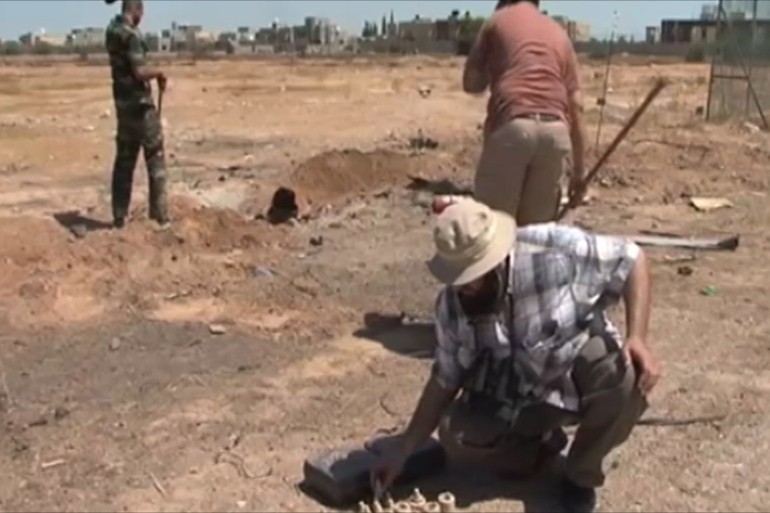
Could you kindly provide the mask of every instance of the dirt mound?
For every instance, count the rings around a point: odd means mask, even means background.
[[[420,169],[426,165],[426,156],[411,156],[387,150],[377,150],[370,152],[363,152],[356,150],[327,151],[312,157],[298,166],[291,176],[291,185],[296,189],[301,208],[305,207],[312,210],[320,206],[337,203],[358,195],[367,194],[392,185],[406,183],[409,175],[420,174]]]
[[[189,198],[175,197],[171,199],[172,228],[159,231],[153,222],[143,219],[134,219],[123,230],[99,229],[87,232],[81,240],[53,219],[29,217],[8,218],[0,227],[0,238],[11,242],[0,247],[0,292],[0,309],[17,325],[53,325],[63,322],[87,321],[129,305],[131,310],[142,311],[153,307],[158,298],[217,294],[223,283],[242,279],[248,274],[251,260],[270,263],[274,244],[285,238],[285,228],[268,226],[247,219],[232,211],[206,207]]]

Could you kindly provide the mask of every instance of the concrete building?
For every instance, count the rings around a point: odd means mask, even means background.
[[[656,44],[660,43],[661,39],[660,34],[660,27],[656,26],[647,26],[645,32],[645,39],[646,43],[651,44]]]
[[[34,36],[33,42],[33,46],[42,46],[46,45],[59,48],[67,46],[68,40],[68,35],[49,34],[41,33]]]
[[[161,32],[160,43],[161,51],[171,52],[184,51],[194,47],[196,43],[196,34],[203,32],[203,27],[199,25],[186,25],[173,22],[170,29],[166,29]]]
[[[694,43],[698,42],[709,43],[716,41],[717,31],[717,20],[691,19],[668,19],[661,21],[660,36],[660,41],[665,44]]]
[[[156,32],[144,32],[144,40],[146,45],[149,52],[161,52],[161,40],[160,33]]]
[[[460,34],[460,25],[457,18],[451,17],[445,20],[437,20],[435,23],[436,32],[435,39],[439,41],[458,41]]]
[[[69,37],[68,44],[75,49],[88,48],[92,48],[104,46],[105,42],[105,29],[101,28],[89,27],[88,28],[74,29],[70,32]]]
[[[273,28],[260,28],[256,33],[254,39],[256,43],[263,45],[272,45],[275,39],[275,34]]]
[[[334,26],[330,20],[326,18],[306,17],[304,25],[305,33],[307,38],[308,44],[315,45],[329,45],[334,38]]]
[[[435,22],[429,19],[422,19],[416,16],[414,20],[406,22],[400,22],[398,25],[398,39],[410,42],[421,43],[435,40],[436,34],[436,26]]]
[[[246,26],[242,26],[237,28],[235,33],[235,37],[238,41],[243,43],[252,42],[255,40],[255,31],[250,27]]]

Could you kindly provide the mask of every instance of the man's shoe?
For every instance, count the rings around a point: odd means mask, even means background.
[[[164,213],[151,212],[149,216],[151,220],[154,220],[159,226],[164,227],[170,225],[170,219],[168,215]]]
[[[560,495],[562,510],[566,513],[592,513],[596,510],[597,504],[597,496],[595,488],[588,488],[578,485],[569,479],[565,478],[562,483],[561,496]]]
[[[113,227],[117,229],[122,229],[125,225],[125,218],[120,217],[116,217],[113,223]]]

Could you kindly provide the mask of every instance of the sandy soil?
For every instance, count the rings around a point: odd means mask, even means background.
[[[124,231],[107,230],[114,127],[107,68],[67,63],[44,65],[0,64],[0,421],[0,462],[6,477],[0,481],[0,509],[10,511],[67,510],[253,510],[316,511],[324,509],[298,490],[303,459],[315,451],[368,437],[378,429],[400,425],[410,413],[430,363],[413,355],[432,347],[429,326],[399,326],[398,313],[429,317],[436,288],[422,265],[430,253],[430,222],[425,193],[407,189],[411,176],[469,181],[478,154],[485,99],[463,95],[459,86],[461,59],[413,57],[177,63],[169,68],[173,88],[163,100],[174,226],[159,232],[146,219],[146,179],[138,169],[131,222]],[[695,112],[706,100],[707,66],[637,62],[613,68],[600,145],[604,149],[659,75],[672,82],[607,165],[589,203],[568,220],[604,233],[634,233],[643,230],[696,235],[741,233],[738,252],[696,254],[652,249],[655,279],[654,343],[666,361],[666,377],[655,394],[651,416],[673,420],[715,415],[720,419],[679,426],[641,426],[614,456],[603,500],[605,511],[760,511],[770,505],[770,480],[766,477],[768,413],[770,304],[762,255],[770,248],[767,162],[770,152],[767,134],[746,129],[741,123],[705,124]],[[426,491],[453,488],[461,506],[480,511],[538,511],[551,490],[549,478],[529,483],[505,482],[455,467],[448,474],[423,485]],[[307,222],[273,227],[260,219],[278,186],[294,187]],[[603,73],[600,64],[586,62],[583,71],[593,142]],[[699,214],[687,204],[689,194],[729,198],[735,207]],[[438,149],[417,152],[408,143],[419,132],[439,142]],[[224,451],[239,455],[254,478],[245,477],[218,455]],[[210,324],[225,326],[225,334],[211,335]]]

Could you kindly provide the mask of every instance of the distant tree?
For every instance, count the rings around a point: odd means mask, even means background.
[[[471,18],[473,17],[464,17],[459,24],[459,38],[463,40],[473,40],[476,36],[486,20],[485,18],[481,17]]]
[[[364,26],[362,33],[362,38],[370,38],[377,37],[378,32],[377,23],[375,22],[365,21]]]
[[[41,43],[33,46],[33,53],[37,55],[51,55],[55,53],[55,48],[51,45],[47,43]]]
[[[454,10],[452,10],[450,15],[450,19],[459,19],[460,15],[460,11],[456,9]]]
[[[23,47],[20,42],[14,41],[8,41],[0,45],[0,52],[4,55],[19,55],[23,53]]]
[[[383,37],[387,35],[387,20],[385,15],[383,15],[381,21],[381,28],[380,33]]]

